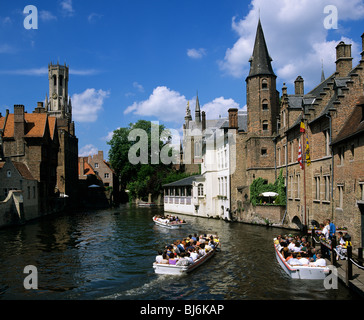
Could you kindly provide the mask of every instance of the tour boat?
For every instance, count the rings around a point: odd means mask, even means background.
[[[182,266],[166,264],[162,264],[154,262],[153,265],[154,270],[156,274],[178,275],[182,275],[190,272],[194,270],[210,259],[215,253],[216,252],[216,248],[214,248],[203,256],[196,260],[194,263],[187,266]]]
[[[176,221],[169,221],[169,219],[165,219],[154,216],[153,219],[154,223],[159,226],[166,228],[173,229],[178,229],[182,227],[187,224],[186,222]]]
[[[139,207],[153,207],[157,205],[154,203],[140,202],[138,204]]]
[[[287,263],[282,255],[278,250],[276,245],[274,244],[276,255],[276,257],[279,263],[285,272],[293,279],[301,279],[316,280],[320,280],[325,279],[325,278],[329,273],[329,268],[327,267],[323,267],[301,266],[292,266]]]

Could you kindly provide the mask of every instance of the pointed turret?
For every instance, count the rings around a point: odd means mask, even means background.
[[[44,107],[45,105],[45,110],[48,111],[49,109],[48,105],[49,101],[48,100],[48,96],[46,92],[45,102]]]
[[[201,114],[199,101],[198,94],[197,92],[196,100],[195,115],[195,122],[198,123],[196,122],[200,123],[201,121]]]
[[[325,77],[324,73],[323,62],[322,63],[322,67],[321,78],[321,82],[325,81]]]
[[[189,100],[187,103],[186,112],[185,119],[186,123],[187,121],[191,121],[192,120],[191,111],[189,105]]]
[[[270,75],[275,76],[271,64],[272,59],[271,58],[268,51],[261,23],[259,18],[254,47],[252,56],[249,61],[250,63],[250,70],[249,74],[247,78],[259,75]]]

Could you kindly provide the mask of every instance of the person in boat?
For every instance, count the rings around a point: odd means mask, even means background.
[[[301,247],[300,243],[296,241],[295,244],[291,249],[292,252],[299,252],[301,251]]]
[[[176,266],[188,266],[190,263],[189,259],[187,259],[185,251],[184,253],[183,251],[180,255],[180,257],[176,263]]]
[[[326,261],[323,257],[322,259],[322,255],[321,253],[317,253],[317,257],[316,261],[309,264],[309,266],[318,267],[326,267]]]
[[[289,265],[293,266],[301,265],[301,263],[299,259],[297,258],[298,256],[297,252],[295,252],[291,253],[291,255],[292,257],[288,260],[288,264],[291,264]]]
[[[205,244],[203,243],[199,245],[199,254],[200,256],[204,256],[206,253],[205,248]]]
[[[198,254],[194,248],[190,248],[189,250],[190,256],[193,260],[194,261],[196,261],[198,258]]]
[[[169,264],[169,257],[168,257],[166,252],[164,253],[163,254],[163,258],[160,263],[161,264]]]
[[[178,260],[175,253],[171,253],[169,257],[169,264],[172,265],[176,265],[176,264]]]
[[[158,256],[157,254],[155,261],[156,259],[156,263],[161,263],[161,262],[163,259],[163,252],[162,251],[158,251]]]
[[[298,257],[299,261],[302,266],[308,266],[310,262],[308,258],[304,257]]]
[[[180,241],[178,245],[177,246],[180,252],[181,253],[185,252],[185,243],[182,243],[185,241]]]

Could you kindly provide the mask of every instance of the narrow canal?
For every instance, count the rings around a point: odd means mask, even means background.
[[[357,298],[340,283],[338,289],[326,290],[322,281],[293,280],[287,277],[276,261],[271,240],[279,233],[287,233],[287,230],[234,223],[229,223],[219,220],[191,217],[185,216],[191,226],[185,230],[169,230],[153,225],[152,216],[160,211],[148,208],[131,208],[122,205],[120,208],[90,212],[83,212],[47,217],[23,226],[0,230],[0,299],[71,300],[99,299],[146,300],[185,300],[196,299],[200,300],[311,299],[319,300],[336,299],[342,300]],[[194,232],[217,233],[221,239],[222,249],[212,259],[189,275],[177,277],[154,274],[152,266],[157,250],[175,240]],[[25,278],[24,269],[27,265],[34,265],[38,271],[38,290],[25,290],[23,284]]]

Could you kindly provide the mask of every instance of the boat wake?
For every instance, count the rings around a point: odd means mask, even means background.
[[[138,297],[138,299],[139,299],[145,295],[149,295],[147,294],[152,291],[156,288],[160,288],[161,286],[165,285],[166,281],[166,280],[171,277],[167,275],[158,275],[158,277],[154,279],[149,282],[147,282],[140,286],[135,288],[132,288],[126,291],[121,292],[117,292],[111,295],[109,295],[99,298],[101,300],[110,300],[129,299],[134,297]]]

